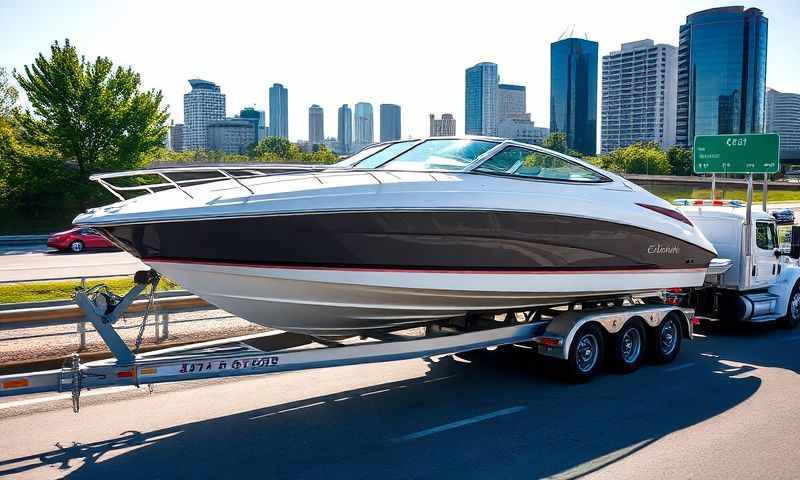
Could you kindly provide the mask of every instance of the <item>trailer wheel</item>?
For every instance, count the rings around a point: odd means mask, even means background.
[[[670,363],[676,358],[680,350],[682,338],[682,330],[678,319],[674,313],[666,316],[660,324],[654,328],[654,334],[651,343],[651,351],[653,360],[657,363]]]
[[[800,281],[794,287],[790,296],[786,315],[778,319],[777,323],[781,328],[790,329],[794,329],[800,322]]]
[[[572,341],[570,348],[566,366],[566,373],[569,380],[578,383],[586,382],[592,379],[598,372],[601,366],[602,362],[604,347],[604,336],[603,332],[598,325],[591,323],[581,327],[577,332]]]
[[[612,363],[614,370],[620,373],[629,373],[638,369],[643,360],[646,348],[646,330],[642,321],[637,318],[630,318],[625,324],[613,337],[613,342],[611,350]]]

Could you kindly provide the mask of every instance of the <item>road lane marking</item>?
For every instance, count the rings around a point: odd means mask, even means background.
[[[441,377],[429,379],[422,381],[423,384],[432,383],[456,377],[455,373],[454,375],[452,375]]]
[[[325,404],[324,401],[314,403],[285,409],[276,412],[272,412],[255,416],[250,418],[250,420],[254,420],[266,417],[295,411]]]
[[[691,362],[687,363],[678,365],[668,368],[667,368],[663,371],[667,372],[671,372],[680,370],[691,367],[695,365],[695,363]]]
[[[621,459],[638,451],[654,441],[653,439],[647,439],[596,458],[546,478],[548,480],[561,480],[574,479],[596,471]]]
[[[461,420],[441,425],[409,434],[397,438],[392,441],[396,442],[400,442],[413,440],[454,429],[477,423],[499,417],[514,414],[526,410],[526,406],[516,406]]]
[[[374,391],[363,393],[359,396],[364,397],[387,392],[391,390],[390,388],[387,388],[385,389]]]

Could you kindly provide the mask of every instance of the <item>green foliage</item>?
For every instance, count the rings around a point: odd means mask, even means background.
[[[110,59],[98,56],[93,63],[80,55],[67,39],[62,47],[57,41],[52,45],[49,59],[40,53],[32,65],[25,65],[24,74],[15,73],[15,78],[26,93],[33,109],[17,115],[26,142],[56,151],[65,162],[74,162],[81,177],[85,178],[89,173],[130,169],[139,166],[143,156],[163,144],[167,134],[167,111],[162,106],[162,93],[153,90],[140,92],[140,76],[130,68],[114,67]]]
[[[263,139],[252,149],[252,156],[254,161],[268,163],[301,163],[330,164],[338,161],[338,157],[324,146],[321,145],[314,148],[311,152],[307,152],[299,148],[297,145],[290,142],[284,138],[271,136]]]
[[[5,68],[0,67],[0,117],[10,117],[16,110],[16,104],[18,97],[18,92],[9,82],[9,78]]]
[[[693,161],[692,150],[673,145],[667,149],[666,154],[667,161],[670,165],[672,175],[688,176],[693,174]]]
[[[646,174],[657,175],[669,174],[671,171],[671,166],[667,160],[665,152],[656,144],[652,142],[638,143],[622,148],[616,150],[608,154],[593,158],[589,161],[607,170],[618,173]]]
[[[561,153],[563,153],[578,158],[585,156],[582,153],[569,148],[567,144],[567,137],[565,132],[553,132],[543,139],[541,145],[545,148]]]

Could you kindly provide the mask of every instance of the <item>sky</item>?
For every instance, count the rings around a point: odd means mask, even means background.
[[[105,56],[140,73],[144,88],[162,90],[173,121],[183,122],[183,94],[189,91],[189,77],[215,81],[226,95],[228,117],[249,105],[267,111],[268,86],[280,82],[289,89],[289,136],[293,141],[308,138],[308,107],[315,102],[325,109],[325,136],[336,136],[337,108],[344,103],[372,102],[375,112],[375,130],[377,135],[379,103],[395,103],[402,106],[402,137],[428,135],[428,114],[454,113],[459,134],[464,128],[464,69],[484,60],[497,63],[501,82],[527,86],[527,108],[537,126],[549,126],[549,45],[566,31],[599,42],[600,56],[619,49],[621,43],[647,38],[677,46],[679,27],[692,12],[733,3],[714,1],[504,1],[330,1],[284,0],[280,1],[76,0],[68,1],[0,0],[0,67],[20,70],[54,42],[68,38],[86,58]],[[800,0],[766,0],[743,6],[761,8],[769,20],[767,86],[781,91],[800,92]]]

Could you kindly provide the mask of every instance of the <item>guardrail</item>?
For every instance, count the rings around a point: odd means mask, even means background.
[[[79,350],[86,347],[86,320],[84,314],[76,304],[41,307],[32,307],[0,311],[0,328],[17,328],[21,329],[73,323],[77,325],[77,332],[79,336]],[[187,295],[176,297],[164,297],[155,299],[153,303],[153,314],[156,331],[156,343],[169,336],[169,316],[170,312],[201,308],[215,308],[204,300],[194,295]],[[139,313],[144,312],[147,306],[148,300],[142,299],[133,302],[126,313]]]

